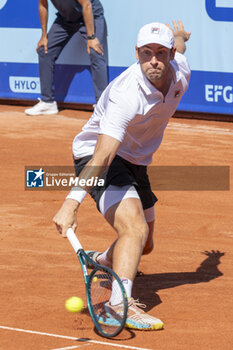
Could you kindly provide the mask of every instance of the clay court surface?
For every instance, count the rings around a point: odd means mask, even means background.
[[[159,201],[156,205],[156,226],[155,249],[151,254],[142,258],[140,269],[145,274],[135,280],[134,295],[147,305],[146,309],[150,314],[162,319],[165,324],[164,330],[155,332],[125,331],[116,339],[108,340],[97,335],[93,328],[93,324],[87,312],[75,315],[67,312],[64,307],[65,300],[73,295],[82,297],[86,303],[83,279],[79,263],[68,241],[59,236],[52,221],[54,215],[61,205],[67,192],[63,191],[25,191],[25,166],[45,166],[56,165],[63,166],[72,165],[71,143],[91,113],[63,109],[57,116],[29,117],[24,115],[24,107],[8,106],[0,106],[1,185],[0,268],[0,350],[9,350],[102,349],[119,349],[190,350],[197,349],[224,350],[233,349],[233,232],[232,223],[233,203],[232,188],[228,191],[156,191]],[[154,159],[156,165],[230,165],[232,174],[233,144],[233,123],[177,119],[173,118],[169,124],[162,144]],[[78,237],[86,249],[101,250],[107,248],[116,235],[97,211],[91,198],[86,198],[80,209]]]

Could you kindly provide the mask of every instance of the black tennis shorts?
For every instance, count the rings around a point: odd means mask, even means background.
[[[96,186],[91,189],[90,194],[95,201],[99,211],[99,201],[103,193],[109,185],[119,186],[132,185],[134,186],[141,200],[142,204],[144,210],[153,207],[156,202],[157,202],[157,198],[152,191],[151,188],[147,172],[147,167],[142,165],[136,165],[131,163],[117,155],[116,155],[108,169],[101,177],[104,181],[104,186]],[[92,157],[93,156],[86,156],[79,159],[74,159],[75,172],[77,177],[78,177],[83,168]]]

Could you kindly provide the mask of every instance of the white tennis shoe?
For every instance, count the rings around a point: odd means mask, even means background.
[[[128,301],[128,314],[125,327],[128,328],[140,330],[160,330],[164,328],[164,323],[159,319],[144,312],[142,309],[146,307],[146,305],[141,303],[137,300],[130,298]],[[98,321],[103,324],[117,326],[119,326],[119,321],[117,321],[117,315],[122,316],[123,307],[122,303],[113,306],[108,303],[104,303],[104,309],[99,316]],[[111,316],[114,315],[114,317]]]
[[[42,115],[57,114],[58,112],[57,104],[56,101],[52,102],[46,102],[42,101],[39,97],[39,102],[31,108],[26,109],[25,112],[26,114],[31,116]]]

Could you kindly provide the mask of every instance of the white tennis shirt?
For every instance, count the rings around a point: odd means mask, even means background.
[[[122,142],[117,153],[117,154],[123,158],[134,164],[143,165],[147,165],[151,163],[153,154],[158,148],[161,143],[165,129],[170,118],[174,113],[184,92],[187,90],[190,76],[190,69],[184,54],[176,53],[175,58],[171,63],[173,74],[173,80],[167,94],[164,99],[163,94],[152,85],[142,72],[139,62],[134,64],[113,80],[103,92],[91,117],[73,141],[73,153],[75,158],[79,158],[93,154],[97,139],[98,134],[106,134]]]

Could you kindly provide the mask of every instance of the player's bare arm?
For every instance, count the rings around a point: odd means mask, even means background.
[[[189,40],[191,33],[192,32],[189,32],[185,31],[182,21],[180,20],[177,21],[177,22],[174,20],[172,21],[174,29],[173,27],[172,29],[169,24],[165,24],[173,31],[175,42],[175,47],[178,52],[184,54],[185,50],[186,52],[186,47],[185,42]]]
[[[87,36],[91,38],[87,41],[87,51],[89,55],[90,53],[90,49],[94,50],[98,53],[102,55],[103,55],[103,50],[101,45],[97,37],[92,38],[91,37],[95,35],[94,20],[93,15],[91,2],[88,0],[77,0],[80,4],[82,6],[82,10],[85,26],[86,26]]]
[[[44,46],[44,50],[46,54],[48,51],[48,46],[47,31],[48,13],[48,4],[47,0],[39,0],[39,14],[41,25],[42,33],[41,38],[38,43],[37,48],[37,53],[41,46]]]
[[[82,171],[79,175],[79,178],[84,179],[86,184],[88,179],[99,177],[105,172],[110,165],[112,161],[115,156],[120,145],[120,141],[110,136],[101,134],[98,138],[94,153],[92,158],[86,165]],[[63,237],[66,237],[67,228],[72,227],[73,230],[75,230],[77,226],[77,211],[80,204],[78,201],[71,199],[66,199],[60,209],[54,217],[53,220],[56,225],[58,232],[62,234]],[[83,186],[82,189],[88,192],[93,188],[89,186]]]

